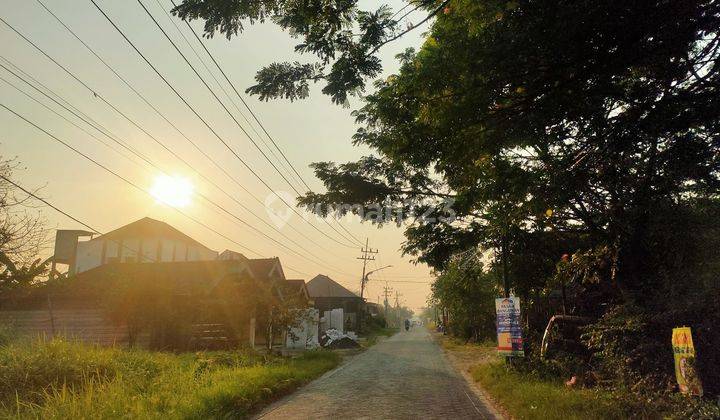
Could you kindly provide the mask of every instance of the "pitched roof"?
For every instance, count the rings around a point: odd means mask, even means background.
[[[253,274],[261,278],[268,277],[272,274],[282,279],[286,279],[280,263],[279,258],[275,257],[276,258],[252,259],[245,260]]]
[[[218,259],[231,259],[246,260],[248,259],[244,254],[234,251],[227,249],[226,249],[220,253],[218,257]]]
[[[322,297],[335,297],[358,298],[360,297],[325,275],[319,274],[307,283],[308,294],[313,298]]]
[[[227,260],[197,261],[134,263],[113,263],[102,265],[78,274],[76,278],[76,282],[89,284],[111,280],[119,276],[132,281],[149,282],[168,282],[173,285],[173,291],[182,294],[195,294],[211,290],[222,280],[230,276],[247,276],[255,279],[261,283],[271,284],[275,280],[285,280],[280,267],[281,278],[277,276],[277,272],[272,272],[278,259],[260,259],[247,261]]]
[[[229,275],[246,275],[262,281],[266,278],[251,273],[246,265],[236,261],[182,261],[180,262],[112,263],[102,265],[81,273],[76,276],[78,282],[102,282],[118,276],[132,281],[151,282],[159,282],[168,281],[172,283],[178,293],[188,293],[200,290],[207,290],[215,286],[219,280]]]
[[[172,226],[164,222],[147,217],[140,219],[102,235],[91,240],[100,240],[104,239],[117,240],[130,237],[139,236],[154,236],[178,240],[186,242],[209,249],[204,245]]]
[[[301,279],[286,279],[285,283],[288,290],[292,293],[296,293],[302,296],[306,299],[310,298],[306,285],[305,281]]]

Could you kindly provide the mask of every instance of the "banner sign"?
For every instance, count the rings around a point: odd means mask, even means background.
[[[703,396],[703,391],[702,386],[696,370],[695,359],[695,351],[692,339],[691,330],[689,327],[673,328],[672,341],[675,365],[675,372],[680,391],[685,394]]]
[[[508,298],[497,298],[495,302],[497,318],[498,352],[500,354],[511,356],[524,356],[524,351],[522,335],[522,329],[520,321],[520,299],[512,296]]]

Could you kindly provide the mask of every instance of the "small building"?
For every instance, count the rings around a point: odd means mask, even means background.
[[[313,306],[320,311],[320,314],[333,309],[343,309],[346,329],[357,331],[358,325],[358,315],[363,309],[364,303],[363,299],[327,276],[319,274],[307,283],[307,288],[309,295],[313,302]]]

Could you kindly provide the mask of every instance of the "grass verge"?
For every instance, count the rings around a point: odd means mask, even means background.
[[[566,388],[563,383],[545,381],[507,369],[503,361],[497,360],[475,366],[471,370],[471,375],[513,418],[522,419],[616,419],[627,418],[632,413],[627,413],[622,407],[614,403],[609,393],[600,390],[572,389]]]
[[[207,352],[176,354],[92,347],[60,340],[47,342],[13,343],[0,347],[0,418],[160,418],[232,418],[245,417],[265,404],[291,391],[336,366],[341,358],[336,353],[321,351],[309,352],[293,359],[268,356],[249,351]]]

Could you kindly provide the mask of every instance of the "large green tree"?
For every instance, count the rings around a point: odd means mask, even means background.
[[[325,193],[306,195],[300,203],[320,213],[352,211],[376,223],[396,223],[411,217],[404,249],[435,268],[444,268],[452,253],[475,246],[524,249],[524,237],[575,235],[589,249],[607,249],[608,276],[626,292],[641,291],[653,285],[652,233],[656,213],[677,211],[699,199],[717,199],[720,162],[718,73],[720,5],[717,1],[495,1],[455,0],[414,3],[436,18],[421,50],[402,53],[399,73],[379,82],[356,115],[360,127],[353,142],[369,146],[377,153],[346,165],[328,162],[314,164],[317,175],[328,187]],[[258,72],[258,84],[247,90],[265,99],[306,97],[308,82],[326,81],[325,91],[338,103],[364,87],[366,80],[380,74],[376,49],[402,33],[389,10],[359,11],[356,1],[274,1],[186,0],[175,11],[184,18],[205,18],[207,34],[219,31],[230,37],[242,29],[243,22],[270,19],[303,40],[295,50],[315,54],[320,61],[306,64],[273,64]]]

